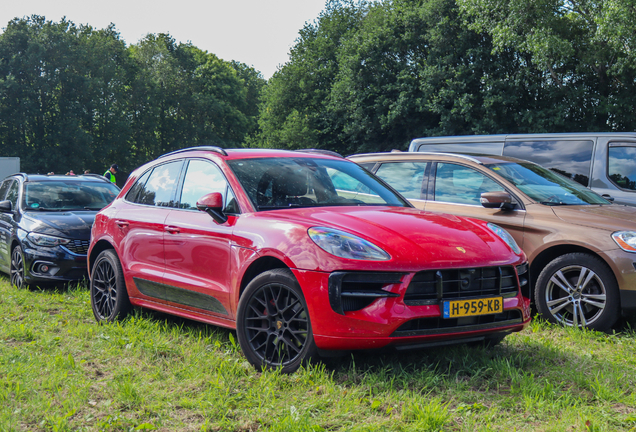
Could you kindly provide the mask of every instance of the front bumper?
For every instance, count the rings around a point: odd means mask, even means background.
[[[34,245],[25,243],[23,246],[23,251],[25,271],[25,282],[30,284],[45,283],[53,283],[75,281],[88,278],[87,265],[87,259],[86,255],[76,254],[61,246],[51,247],[41,247]]]
[[[621,306],[622,310],[629,313],[636,312],[636,253],[627,252],[620,249],[616,249],[600,253],[601,257],[609,264],[616,278],[620,292]]]
[[[416,305],[404,303],[404,295],[415,274],[402,274],[397,283],[385,285],[381,290],[394,295],[377,297],[361,309],[350,311],[343,311],[333,299],[333,277],[330,297],[330,273],[301,270],[293,270],[305,296],[311,320],[314,339],[318,348],[322,350],[343,350],[374,349],[392,346],[397,348],[416,347],[479,340],[498,334],[519,331],[525,328],[530,322],[530,300],[522,296],[520,290],[511,296],[504,298],[503,314],[443,319],[439,304]],[[386,276],[385,281],[391,282]]]

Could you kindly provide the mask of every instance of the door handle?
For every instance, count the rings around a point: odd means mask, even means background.
[[[176,234],[180,233],[180,228],[173,226],[166,226],[165,229],[165,231],[171,234]]]
[[[116,220],[115,223],[119,228],[125,228],[129,226],[129,223],[127,221],[123,220]]]

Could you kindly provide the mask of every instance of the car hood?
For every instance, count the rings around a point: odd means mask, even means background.
[[[66,238],[89,240],[91,228],[97,212],[91,211],[78,211],[76,212],[29,212],[25,217],[23,226],[27,231],[34,232]]]
[[[326,227],[338,229],[356,235],[377,245],[391,255],[391,260],[387,262],[394,266],[395,270],[403,269],[448,268],[460,266],[488,266],[509,264],[520,261],[518,256],[502,240],[486,227],[486,222],[474,219],[445,214],[426,212],[412,208],[386,207],[362,207],[341,207],[293,209],[258,213],[265,217],[302,224],[304,229],[311,227]]]
[[[566,222],[593,228],[604,229],[612,232],[623,230],[636,230],[636,208],[622,205],[587,205],[583,206],[555,206],[551,208],[557,217]]]

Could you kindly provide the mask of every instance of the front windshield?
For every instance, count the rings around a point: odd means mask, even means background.
[[[595,193],[576,182],[533,163],[514,163],[510,162],[485,165],[490,169],[513,184],[530,198],[544,205],[601,205],[610,203]]]
[[[391,206],[410,207],[410,204],[384,185],[372,174],[351,161],[302,157],[276,157],[231,160],[227,161],[257,210],[268,210],[295,207],[385,205]]]
[[[31,181],[25,183],[22,205],[25,210],[36,211],[98,210],[111,203],[120,191],[113,183],[89,181],[84,182],[76,181],[50,180],[52,181]]]

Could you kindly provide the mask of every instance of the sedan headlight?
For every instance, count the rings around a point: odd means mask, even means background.
[[[636,252],[636,232],[630,231],[620,231],[612,234],[612,238],[622,250],[629,252]]]
[[[39,246],[48,247],[52,247],[67,244],[72,240],[51,236],[33,232],[32,232],[27,235],[28,239],[33,243]]]
[[[501,227],[497,225],[492,223],[488,223],[487,226],[492,231],[508,245],[515,253],[519,254],[521,251],[519,247],[516,243],[514,239],[506,230]]]
[[[391,259],[390,255],[377,246],[370,242],[348,233],[335,229],[319,227],[313,227],[308,230],[309,237],[322,249],[331,254],[342,258],[358,260],[365,260],[382,261]]]

